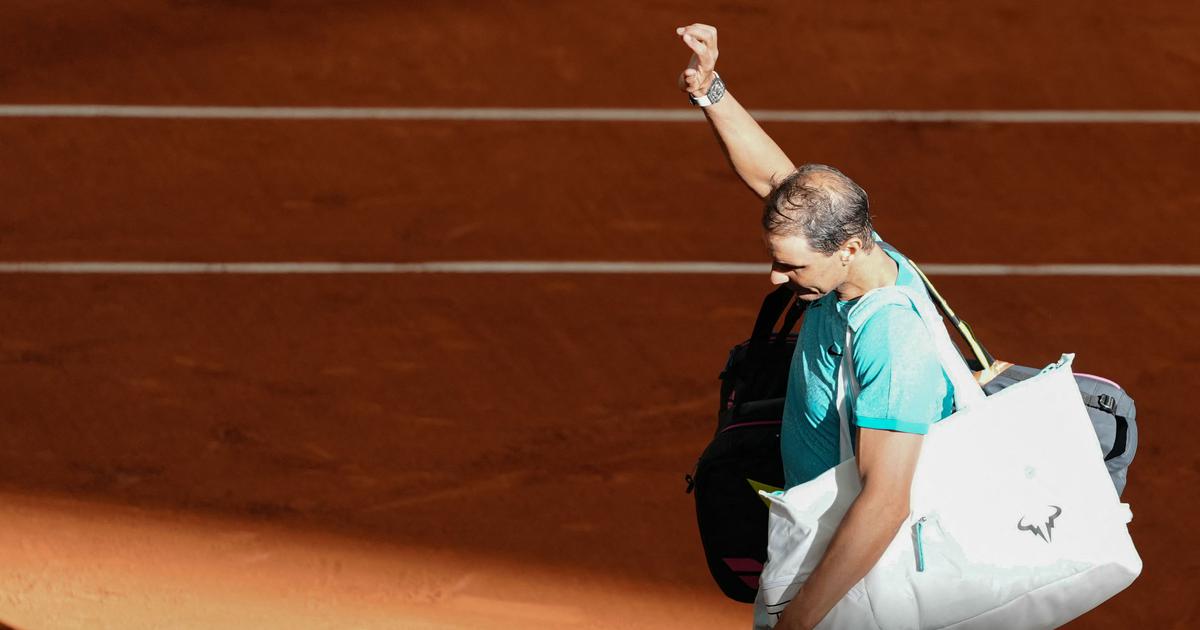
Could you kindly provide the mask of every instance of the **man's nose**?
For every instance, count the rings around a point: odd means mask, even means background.
[[[770,280],[773,285],[780,285],[784,284],[788,282],[788,276],[785,274],[775,270],[770,271]]]

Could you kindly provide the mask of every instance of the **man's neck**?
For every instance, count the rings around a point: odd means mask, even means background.
[[[876,288],[895,285],[898,277],[898,264],[877,244],[868,252],[860,252],[851,264],[846,282],[839,286],[836,290],[839,301],[846,301],[856,299]]]

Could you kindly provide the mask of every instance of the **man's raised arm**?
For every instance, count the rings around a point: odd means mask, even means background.
[[[726,92],[718,102],[704,107],[704,111],[732,167],[745,183],[761,198],[768,195],[775,182],[793,171],[796,167],[786,155],[730,93]],[[717,29],[701,23],[675,29],[677,33],[693,53],[689,64],[679,77],[679,88],[694,97],[706,97],[716,76],[715,65],[718,56]]]

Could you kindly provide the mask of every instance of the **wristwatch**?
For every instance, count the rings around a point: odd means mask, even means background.
[[[708,107],[720,101],[726,92],[725,84],[717,73],[714,70],[713,77],[714,77],[706,94],[698,97],[689,94],[689,101],[694,105],[702,107]]]

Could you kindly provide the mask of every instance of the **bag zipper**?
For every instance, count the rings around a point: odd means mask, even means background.
[[[924,515],[914,523],[916,543],[916,559],[918,572],[924,572],[925,568],[925,561],[923,543],[923,530],[927,519]]]

